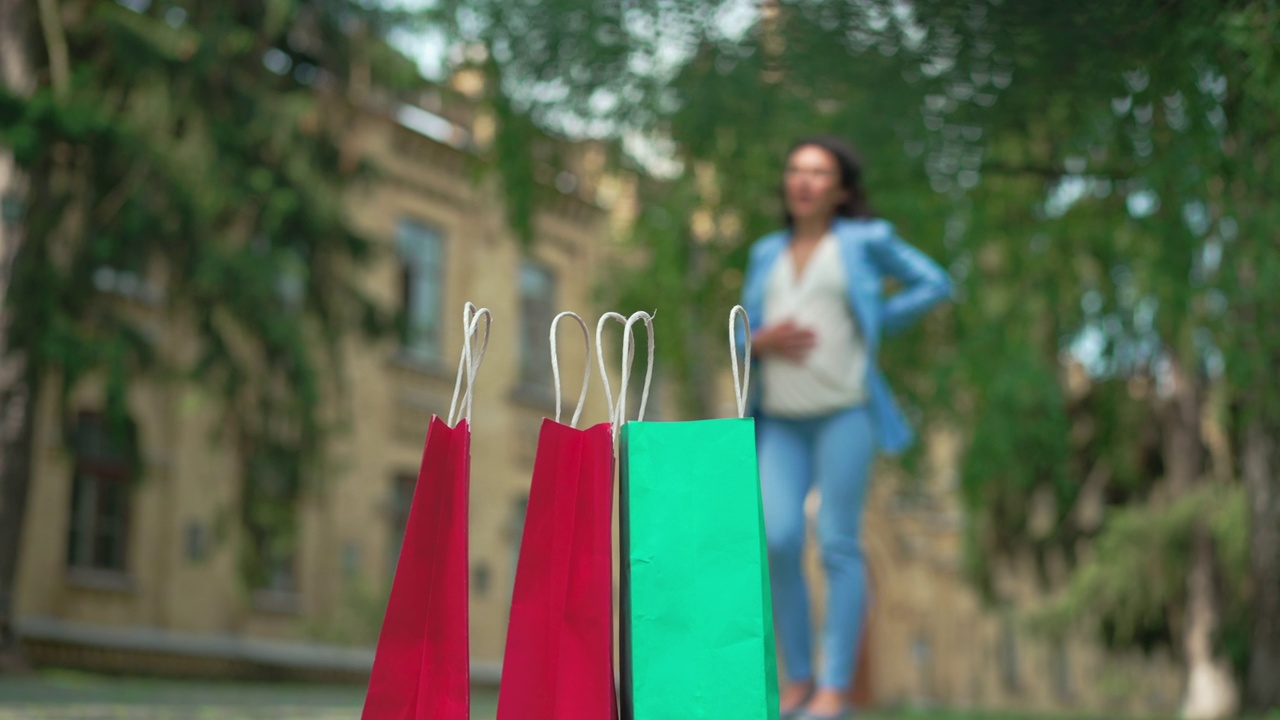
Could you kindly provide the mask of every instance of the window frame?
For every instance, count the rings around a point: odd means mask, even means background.
[[[549,402],[554,402],[554,386],[550,356],[550,325],[556,315],[557,297],[559,293],[559,276],[549,264],[530,258],[522,258],[518,268],[517,300],[520,306],[520,331],[518,355],[517,384],[521,387],[535,391],[539,395],[545,394]],[[526,295],[525,277],[527,272],[539,272],[547,288],[546,298],[532,298]]]
[[[396,222],[395,243],[400,281],[400,310],[403,316],[403,323],[399,335],[400,350],[402,354],[419,362],[430,364],[442,362],[444,355],[444,316],[443,307],[446,300],[447,270],[447,244],[445,234],[438,225],[413,217],[403,217]],[[416,324],[413,318],[419,292],[429,287],[434,297],[435,317],[428,323]],[[434,246],[428,251],[422,251],[423,246]]]
[[[387,505],[389,552],[388,579],[394,578],[403,548],[403,543],[409,520],[418,477],[416,473],[407,471],[392,472],[390,487],[390,497]]]
[[[124,452],[110,448],[109,430],[102,413],[83,411],[77,414],[73,433],[74,460],[72,464],[69,514],[66,530],[67,548],[64,567],[73,575],[128,576],[130,568],[130,545],[133,515],[132,482],[134,471]],[[103,488],[110,488],[120,499],[116,558],[101,561],[104,524],[112,521],[103,510],[108,500]],[[94,443],[87,441],[82,433],[98,432]],[[89,503],[94,509],[87,511],[81,503]],[[90,489],[87,501],[82,487]]]

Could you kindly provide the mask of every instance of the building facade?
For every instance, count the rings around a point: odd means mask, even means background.
[[[533,242],[527,249],[509,230],[495,183],[481,175],[466,141],[473,130],[416,106],[365,115],[351,142],[380,169],[377,179],[348,197],[349,216],[356,229],[379,243],[377,258],[362,276],[364,290],[385,308],[404,312],[404,333],[377,344],[351,339],[344,348],[344,392],[332,401],[347,426],[330,447],[325,468],[298,509],[298,541],[258,587],[246,588],[237,565],[246,541],[239,527],[240,457],[217,433],[223,421],[219,402],[203,388],[178,382],[138,382],[128,405],[138,428],[142,467],[134,483],[126,459],[111,450],[101,418],[102,390],[87,381],[71,400],[76,437],[68,444],[59,409],[49,402],[39,411],[34,473],[19,573],[18,618],[30,652],[37,662],[147,671],[256,674],[278,665],[359,674],[367,664],[396,560],[430,417],[448,413],[462,340],[462,308],[469,301],[493,310],[493,337],[475,388],[471,532],[473,652],[483,671],[501,660],[508,600],[539,424],[554,409],[548,328],[556,312],[571,309],[591,319],[608,241],[610,213],[597,202],[589,171],[569,177],[573,190],[556,191],[537,218]],[[167,317],[141,292],[121,296],[147,323],[164,351],[179,357],[193,348],[179,318]],[[566,328],[560,355],[564,378],[581,378],[586,358],[579,332]],[[605,418],[604,399],[596,379],[582,421]],[[576,384],[562,394],[577,399]]]

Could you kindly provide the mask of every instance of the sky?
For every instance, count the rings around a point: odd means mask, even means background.
[[[441,29],[395,30],[389,38],[392,44],[412,59],[426,79],[438,82],[445,79],[448,66],[462,58],[450,56],[462,52]],[[636,132],[626,132],[623,137],[625,150],[654,176],[669,178],[677,176],[683,171],[683,165],[674,158],[674,149],[665,139]],[[670,72],[682,65],[695,46],[674,27],[668,28],[634,25],[629,30],[640,35],[652,34],[656,51],[650,65],[655,73]],[[758,0],[726,0],[713,21],[724,38],[739,38],[752,27],[758,16]],[[561,131],[572,137],[586,137],[607,134],[616,129],[573,117],[558,118]],[[383,7],[416,11],[430,7],[433,0],[381,0]]]
[[[431,80],[439,81],[444,79],[446,64],[449,48],[448,40],[443,32],[437,29],[422,31],[412,31],[400,29],[392,32],[390,39],[392,44],[416,62],[422,75]],[[415,10],[425,9],[433,4],[430,0],[382,0],[382,6],[388,8]]]

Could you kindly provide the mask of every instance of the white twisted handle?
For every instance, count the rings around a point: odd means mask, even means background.
[[[632,361],[634,357],[634,325],[638,322],[645,323],[647,334],[647,362],[645,378],[636,420],[643,421],[651,385],[655,353],[653,322],[653,314],[642,311],[638,311],[629,318],[624,326],[623,345],[623,352],[626,362],[622,375],[617,408],[618,417],[615,424],[618,428],[625,421],[626,413],[627,391],[632,368]]]
[[[633,329],[635,322],[641,321],[645,323],[649,333],[648,367],[637,420],[643,419],[652,380],[654,350],[652,330],[652,315],[648,313],[638,312],[627,318],[616,312],[607,312],[598,320],[596,334],[596,353],[604,387],[606,404],[610,423],[614,426],[615,436],[625,418],[625,398],[634,358]],[[623,364],[618,401],[615,403],[608,379],[603,342],[603,328],[609,320],[616,320],[624,325],[624,334],[622,351]]]
[[[617,415],[617,407],[614,402],[607,372],[603,342],[603,330],[606,323],[610,320],[615,320],[625,325],[628,318],[616,312],[607,312],[598,319],[596,331],[596,354],[603,385],[609,422],[616,425]],[[628,365],[631,358],[627,358]]]
[[[728,330],[731,355],[731,363],[734,385],[735,396],[739,418],[745,418],[748,397],[751,365],[750,361],[751,351],[751,329],[746,309],[739,305],[733,308],[730,313]],[[740,362],[735,323],[740,316],[744,327],[744,352],[742,361],[743,369],[740,376]]]
[[[471,422],[474,393],[474,383],[489,343],[492,320],[492,312],[487,308],[478,308],[469,302],[465,304],[463,316],[464,342],[448,417],[448,425],[453,426],[461,419]],[[483,335],[477,350],[475,344],[481,320],[485,320]],[[462,388],[464,376],[466,380],[466,392],[462,394]],[[458,405],[461,394],[461,407]]]
[[[558,353],[557,332],[558,323],[565,317],[571,317],[579,324],[584,336],[587,354],[581,390],[577,406],[569,426],[576,428],[583,411],[588,390],[591,367],[592,349],[589,329],[586,323],[578,314],[571,312],[562,312],[554,318],[550,328],[550,342],[552,369],[554,381],[556,410],[555,420],[558,424],[561,420],[562,409],[561,382]]]

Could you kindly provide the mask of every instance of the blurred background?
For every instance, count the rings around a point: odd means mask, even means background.
[[[875,592],[854,693],[859,708],[887,717],[1134,716],[1217,718],[1280,712],[1280,210],[1280,3],[1273,0],[791,0],[424,0],[399,4],[369,0],[0,0],[0,717],[357,717],[430,417],[448,412],[466,300],[493,308],[495,335],[477,385],[471,523],[472,648],[478,717],[490,717],[539,421],[555,408],[546,328],[557,311],[657,310],[657,395],[649,417],[679,419],[732,414],[723,323],[738,295],[750,242],[781,224],[781,163],[796,138],[828,131],[861,148],[872,207],[952,273],[957,301],[885,346],[883,364],[922,432],[915,451],[878,469],[864,532]],[[566,378],[579,377],[584,359],[570,333],[561,348]],[[606,417],[598,380],[588,398],[586,422]]]

